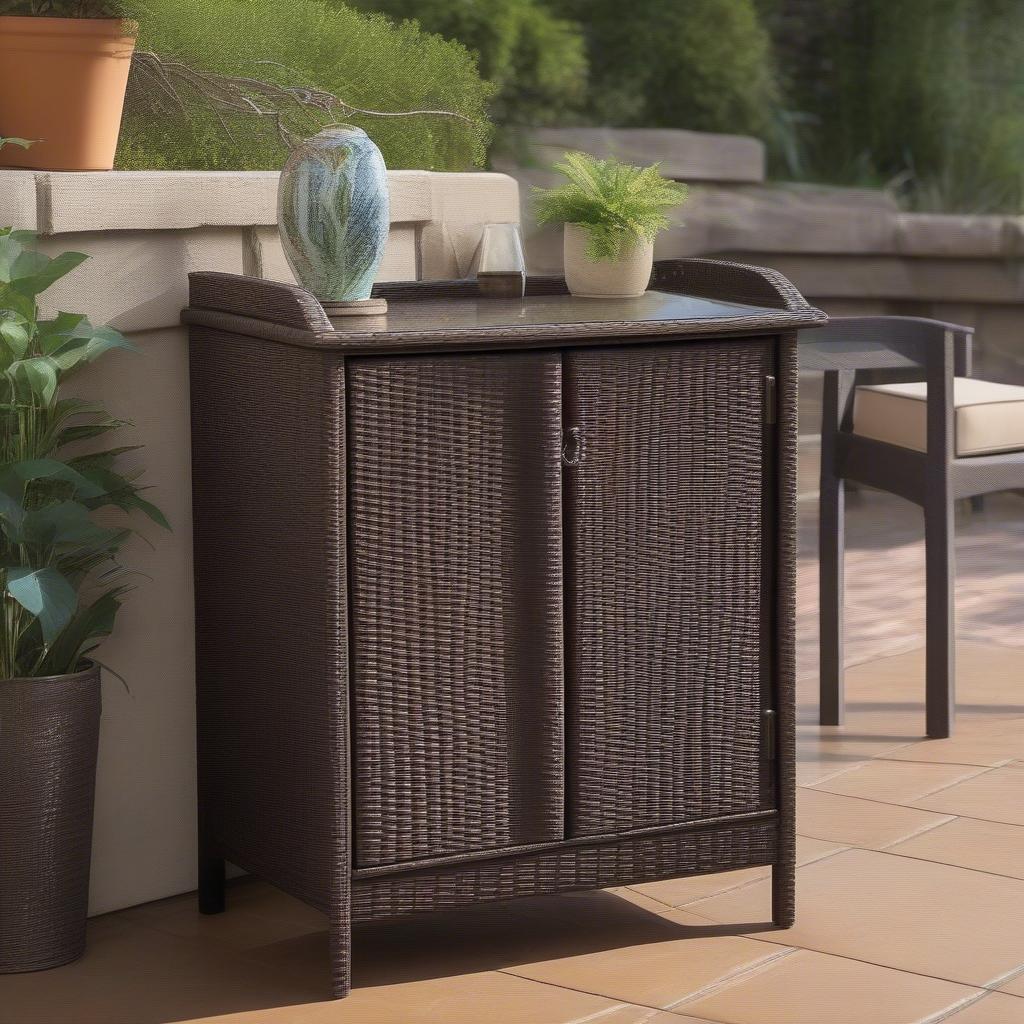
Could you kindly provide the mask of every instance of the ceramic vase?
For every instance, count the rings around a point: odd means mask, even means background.
[[[361,128],[345,125],[325,129],[293,150],[281,173],[278,202],[278,222],[284,253],[298,281],[321,301],[347,303],[367,300],[383,256],[389,232],[390,214],[386,166],[378,148]]]
[[[564,272],[567,285],[572,294],[579,297],[625,298],[642,295],[648,288],[653,266],[653,243],[641,239],[623,244],[616,259],[592,260],[586,254],[588,234],[581,225],[566,223],[564,231]]]

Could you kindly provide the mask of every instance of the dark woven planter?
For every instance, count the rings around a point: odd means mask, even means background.
[[[77,959],[84,952],[101,695],[99,667],[91,664],[86,670],[70,675],[0,681],[0,974],[51,968]]]

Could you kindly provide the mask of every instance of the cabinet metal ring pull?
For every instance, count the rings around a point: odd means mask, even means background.
[[[581,430],[579,427],[572,427],[566,433],[563,439],[561,454],[562,464],[573,467],[580,465],[583,459],[584,448]]]

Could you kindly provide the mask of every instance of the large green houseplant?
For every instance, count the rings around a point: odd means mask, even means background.
[[[77,958],[84,946],[100,698],[99,667],[88,656],[110,631],[128,584],[117,554],[133,531],[125,514],[138,511],[165,527],[164,516],[142,496],[135,475],[119,469],[119,461],[132,447],[104,445],[123,426],[98,405],[64,394],[66,378],[111,350],[133,347],[112,328],[94,326],[80,313],[41,317],[37,297],[87,257],[73,251],[51,258],[35,249],[33,232],[0,229],[0,683],[0,930],[0,973],[53,966]]]

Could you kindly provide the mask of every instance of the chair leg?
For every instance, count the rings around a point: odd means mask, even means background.
[[[835,475],[834,467],[825,465],[826,454],[823,450],[823,458],[820,499],[819,552],[820,664],[820,691],[819,720],[821,725],[835,726],[842,725],[845,717],[843,632],[845,484],[843,480]]]
[[[945,738],[951,734],[955,708],[955,572],[954,507],[951,499],[935,498],[925,506],[926,574],[926,717],[927,735],[931,738]]]

